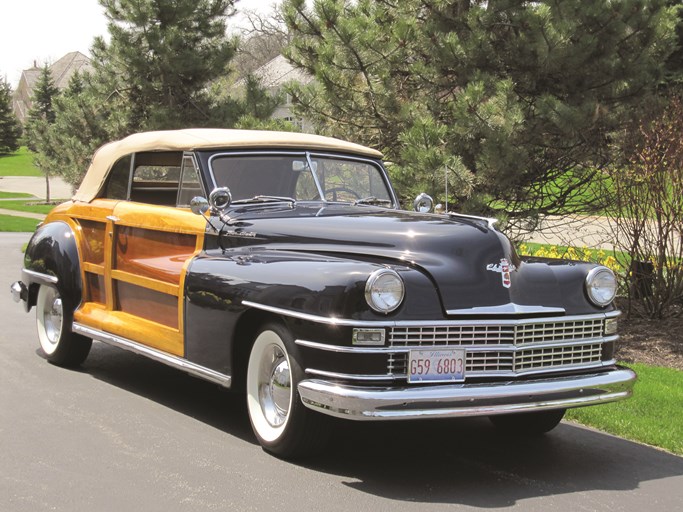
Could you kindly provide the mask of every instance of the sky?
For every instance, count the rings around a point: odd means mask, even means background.
[[[107,36],[106,20],[103,9],[97,0],[2,0],[0,8],[0,77],[5,77],[12,87],[16,87],[21,75],[22,70],[32,67],[35,60],[39,67],[46,63],[51,64],[69,52],[78,51],[89,56],[90,47],[94,38],[99,35]],[[267,13],[278,0],[238,0],[236,4],[237,10],[246,9]],[[230,19],[228,25],[234,25]]]

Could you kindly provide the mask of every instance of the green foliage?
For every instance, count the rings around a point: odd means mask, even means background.
[[[54,102],[55,120],[45,135],[45,147],[41,152],[52,169],[74,186],[80,183],[94,151],[104,143],[139,131],[208,126],[233,127],[242,118],[253,118],[255,123],[267,119],[278,104],[254,82],[250,82],[245,99],[236,99],[224,94],[212,94],[211,83],[227,73],[229,64],[234,54],[236,42],[226,36],[226,20],[233,12],[233,0],[100,0],[108,19],[109,41],[96,37],[92,50],[94,72],[83,76],[75,76],[69,86]]]
[[[662,75],[662,61],[673,50],[675,14],[662,0],[621,0],[587,3],[581,0],[526,2],[507,0],[397,0],[373,1],[320,0],[310,10],[304,0],[288,0],[283,8],[292,37],[287,57],[317,79],[308,86],[294,86],[289,90],[301,113],[314,121],[326,133],[377,147],[393,162],[392,176],[404,198],[422,190],[442,199],[447,178],[451,204],[457,200],[459,208],[485,214],[497,198],[514,217],[534,213],[551,213],[592,206],[575,200],[608,160],[609,134],[622,123],[631,106],[652,89]],[[574,186],[561,189],[545,186],[571,171]]]
[[[44,134],[41,158],[47,160],[54,173],[59,175],[67,182],[73,185],[78,185],[86,171],[93,153],[100,146],[110,139],[122,137],[127,134],[121,111],[111,110],[102,105],[101,97],[94,88],[88,85],[90,77],[76,74],[71,79],[69,85],[54,101],[55,121]]]
[[[0,155],[3,155],[15,152],[19,147],[19,141],[21,134],[21,128],[17,119],[12,110],[12,91],[8,82],[4,78],[0,80]]]
[[[92,49],[95,85],[105,94],[109,105],[124,109],[128,127],[133,130],[146,129],[162,129],[206,125],[214,122],[208,98],[205,91],[209,82],[227,72],[228,65],[235,52],[235,41],[226,38],[226,16],[232,12],[234,0],[100,0],[108,19],[109,43],[100,37],[96,38]]]
[[[49,144],[48,132],[50,127],[55,121],[56,116],[53,107],[54,100],[59,95],[59,90],[55,85],[47,63],[42,69],[40,76],[33,91],[32,104],[24,136],[27,147],[36,154],[34,161],[35,166],[42,171],[46,179],[46,201],[50,201],[49,177],[51,173],[51,167],[58,149]]]
[[[34,155],[25,147],[20,147],[18,151],[12,154],[4,156],[0,156],[0,176],[40,176],[43,174],[33,165]]]
[[[50,123],[54,122],[55,116],[53,109],[53,100],[59,93],[58,88],[54,85],[54,81],[48,66],[46,64],[41,70],[40,76],[33,90],[32,107],[29,113],[29,124],[33,121],[37,120],[46,121]],[[32,149],[30,145],[28,149]]]
[[[638,380],[635,385],[633,397],[623,401],[592,407],[570,409],[567,414],[567,419],[591,426],[618,436],[659,447],[676,454],[683,455],[683,399],[683,372],[674,369],[657,367],[640,364],[629,365],[638,375]]]

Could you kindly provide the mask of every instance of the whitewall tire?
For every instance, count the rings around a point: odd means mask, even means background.
[[[71,326],[73,318],[73,306],[62,296],[57,288],[52,286],[41,285],[37,294],[36,309],[36,321],[39,341],[41,349],[49,361],[62,366],[78,366],[85,360],[91,348],[92,340],[71,332]]]
[[[329,425],[328,418],[304,407],[298,392],[297,386],[304,374],[297,359],[296,349],[291,335],[284,325],[277,323],[270,323],[259,331],[253,343],[248,361],[246,380],[247,408],[253,430],[259,442],[265,450],[285,458],[295,458],[311,454],[324,445],[329,435]]]

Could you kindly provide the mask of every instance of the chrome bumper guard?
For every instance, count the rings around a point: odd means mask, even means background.
[[[27,301],[28,299],[28,290],[25,284],[21,280],[13,283],[10,287],[10,289],[14,302]]]
[[[629,368],[617,367],[615,369],[603,372],[535,380],[469,384],[452,384],[405,387],[370,387],[350,386],[322,380],[312,379],[299,382],[298,389],[304,404],[309,408],[332,416],[354,420],[384,420],[423,419],[491,415],[593,405],[620,400],[630,396],[637,377]]]

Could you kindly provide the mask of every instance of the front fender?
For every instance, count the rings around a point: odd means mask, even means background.
[[[265,250],[228,255],[218,251],[211,251],[199,256],[193,261],[185,281],[187,302],[206,308],[228,310],[240,309],[240,305],[245,301],[266,305],[271,307],[309,315],[365,321],[408,318],[414,319],[442,317],[443,309],[433,283],[424,273],[399,262],[392,263],[368,261],[352,258],[286,251],[269,251]],[[365,287],[368,278],[373,271],[389,266],[396,270],[404,279],[406,286],[406,297],[402,306],[388,316],[371,311],[365,299]]]
[[[404,279],[406,286],[406,297],[401,307],[387,316],[371,311],[365,300],[365,283],[372,272],[389,264],[340,257],[289,251],[252,250],[231,253],[211,250],[196,257],[189,268],[185,280],[185,325],[186,357],[192,361],[226,373],[230,374],[232,346],[235,342],[250,342],[249,333],[239,321],[250,310],[243,302],[251,302],[289,313],[285,318],[294,336],[304,336],[330,343],[341,343],[350,341],[350,327],[337,328],[328,323],[310,322],[296,319],[295,314],[300,313],[324,319],[344,319],[362,321],[443,318],[443,310],[438,294],[431,280],[424,273],[397,262],[391,265]],[[257,316],[267,316],[261,310]]]
[[[21,278],[28,289],[27,311],[36,303],[37,292],[40,284],[57,284],[63,297],[68,297],[73,305],[81,302],[82,286],[78,249],[76,239],[70,226],[63,222],[58,221],[45,224],[38,228],[28,243],[24,258],[24,271]]]

